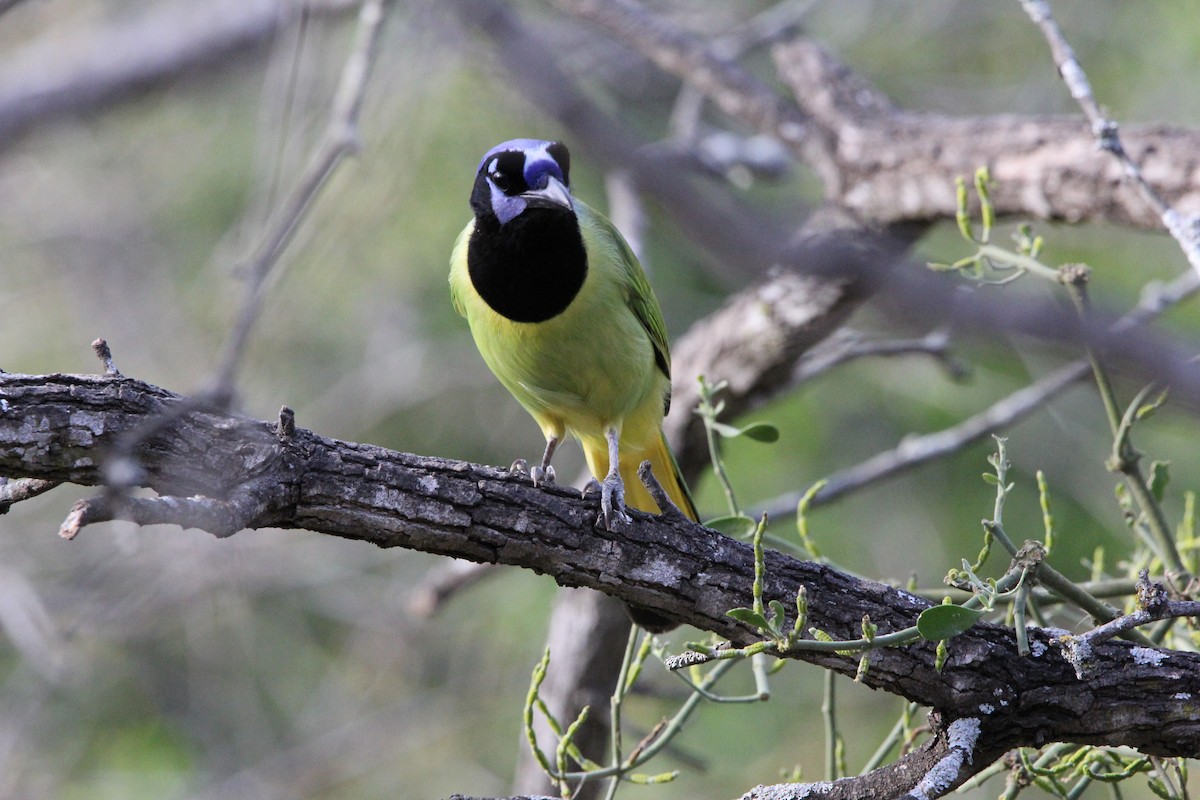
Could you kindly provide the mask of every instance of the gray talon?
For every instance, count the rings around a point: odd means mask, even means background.
[[[602,493],[601,483],[595,478],[591,476],[582,488],[581,493],[581,497],[586,500],[590,494]]]
[[[541,466],[535,466],[530,469],[529,473],[535,488],[544,484],[551,484],[555,483],[555,472],[552,466],[546,465],[545,467]]]
[[[528,475],[529,471],[528,464],[526,460],[522,458],[517,458],[510,466],[508,471],[512,474],[523,475]]]
[[[601,484],[601,515],[597,522],[602,521],[606,530],[613,531],[617,523],[628,523],[633,520],[625,512],[624,487],[619,474],[610,473]]]

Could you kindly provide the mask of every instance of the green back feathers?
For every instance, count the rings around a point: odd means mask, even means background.
[[[576,200],[576,211],[590,257],[602,247],[612,250],[612,254],[622,270],[621,278],[625,292],[626,303],[648,335],[654,350],[656,366],[670,381],[670,357],[665,325],[659,305],[640,262],[616,227],[606,218],[581,201]],[[670,394],[669,389],[664,399],[664,414],[669,410]]]

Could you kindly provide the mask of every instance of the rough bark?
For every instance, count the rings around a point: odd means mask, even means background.
[[[301,428],[280,437],[274,424],[186,405],[183,397],[139,381],[115,376],[0,375],[0,473],[98,486],[113,478],[104,454],[125,449],[140,469],[134,482],[155,489],[161,497],[133,502],[112,491],[76,508],[93,519],[130,518],[138,522],[172,522],[226,536],[238,528],[302,528],[347,538],[535,570],[562,584],[596,589],[746,645],[756,640],[756,633],[724,614],[730,608],[750,605],[754,563],[750,547],[684,520],[633,513],[633,523],[614,533],[595,526],[596,502],[563,488],[537,489],[503,470],[325,438]],[[934,668],[934,644],[925,642],[873,651],[864,684],[934,708],[952,733],[955,721],[975,720],[979,730],[964,777],[1011,747],[1057,741],[1132,746],[1147,754],[1194,756],[1200,753],[1200,722],[1188,698],[1200,696],[1200,654],[1141,648],[1114,640],[1098,646],[1082,679],[1061,654],[1061,631],[1031,629],[1032,657],[1020,658],[1011,629],[980,623],[951,641],[949,659],[940,673]],[[865,614],[885,633],[910,626],[929,602],[897,589],[845,575],[822,565],[767,552],[764,597],[791,604],[800,585],[808,588],[810,624],[838,638],[856,638]],[[858,657],[798,650],[790,655],[853,676]]]

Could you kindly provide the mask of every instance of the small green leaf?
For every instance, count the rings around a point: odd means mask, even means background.
[[[873,642],[879,627],[875,623],[871,622],[869,615],[863,615],[861,626],[863,637],[868,643]]]
[[[758,612],[746,607],[732,609],[726,612],[727,616],[731,617],[739,621],[763,630],[769,630],[770,626],[767,620]]]
[[[705,522],[705,526],[731,537],[745,539],[751,537],[758,527],[758,522],[747,516],[739,514],[716,517]]]
[[[674,770],[672,771],[651,775],[639,773],[631,773],[622,777],[634,784],[645,785],[656,785],[670,782],[676,779],[680,774],[680,770]]]
[[[939,605],[925,610],[919,616],[917,622],[918,631],[923,638],[932,641],[940,641],[948,639],[969,629],[983,614],[981,610],[965,608],[957,605]]]
[[[779,437],[779,431],[773,424],[763,422],[753,423],[741,428],[714,421],[711,425],[713,431],[726,438],[736,438],[742,436],[761,442],[769,443],[777,441]]]
[[[1157,461],[1153,461],[1151,465],[1151,474],[1149,484],[1150,491],[1156,500],[1161,503],[1165,494],[1165,490],[1170,478],[1169,471],[1170,462]]]
[[[999,478],[993,473],[982,473],[982,479],[987,483],[994,486],[999,486],[1000,484]]]
[[[971,230],[970,218],[968,208],[968,195],[965,180],[959,175],[956,179],[956,220],[960,233],[967,241],[974,242],[975,238]]]
[[[786,617],[786,612],[784,604],[778,600],[771,600],[768,604],[772,612],[771,621],[777,630]]]
[[[868,653],[864,653],[860,658],[854,681],[856,683],[861,683],[866,676],[869,669],[870,662]]]
[[[772,443],[778,441],[780,434],[778,429],[774,424],[763,422],[758,422],[747,426],[742,429],[742,434],[755,441],[766,443]]]
[[[990,237],[990,233],[995,221],[994,212],[989,193],[990,175],[986,165],[977,169],[975,176],[975,188],[980,200],[981,208],[981,219],[982,231],[979,241],[986,243]]]
[[[798,589],[796,600],[797,615],[791,633],[791,638],[795,640],[799,638],[806,623],[808,610],[807,595],[806,589],[802,584]]]
[[[1165,402],[1168,396],[1169,390],[1163,390],[1152,402],[1141,405],[1135,413],[1135,419],[1140,421],[1153,415]]]

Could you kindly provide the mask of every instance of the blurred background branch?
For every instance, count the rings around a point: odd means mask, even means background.
[[[0,149],[11,145],[18,136],[35,126],[68,116],[76,117],[107,109],[115,103],[133,101],[147,91],[198,70],[225,70],[241,56],[262,51],[280,30],[293,23],[299,15],[312,13],[345,14],[353,12],[358,4],[347,0],[304,3],[293,0],[219,0],[202,4],[181,2],[151,6],[145,13],[84,32],[49,31],[15,51],[5,54],[0,74]],[[12,7],[16,2],[0,7],[0,12]]]

